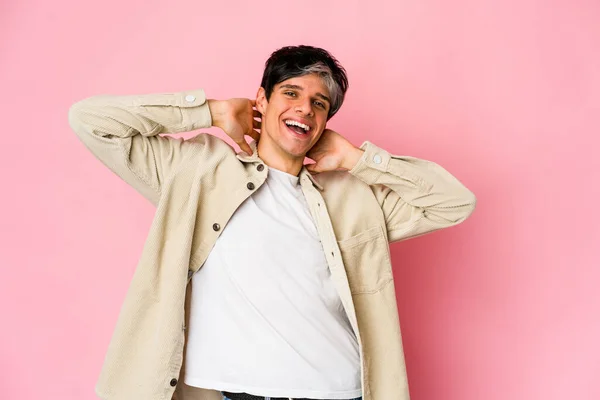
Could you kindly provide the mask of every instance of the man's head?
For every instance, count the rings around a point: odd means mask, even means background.
[[[274,52],[266,62],[260,89],[257,94],[256,106],[262,115],[260,150],[275,153],[280,157],[303,160],[305,155],[319,138],[325,128],[327,121],[341,108],[348,85],[348,81],[345,70],[333,56],[323,49],[307,46],[293,46],[282,48]]]
[[[265,68],[260,86],[265,90],[266,99],[269,100],[275,86],[291,78],[311,74],[315,74],[319,75],[328,89],[331,101],[327,119],[329,119],[338,111],[342,104],[348,87],[348,82],[345,69],[339,63],[330,53],[323,49],[310,46],[301,45],[284,47],[273,52],[265,64]]]

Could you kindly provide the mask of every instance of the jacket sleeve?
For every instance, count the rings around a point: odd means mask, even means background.
[[[70,126],[87,148],[105,165],[154,204],[158,203],[163,183],[181,162],[188,151],[190,144],[182,138],[163,137],[158,134],[186,132],[211,126],[212,121],[204,91],[200,89],[191,91],[175,93],[117,96],[99,95],[81,100],[70,107],[68,116]]]
[[[476,202],[475,196],[457,179],[436,163],[412,157],[392,155],[366,140],[360,148],[365,152],[350,173],[370,186],[384,213],[388,234],[388,241],[393,242],[418,236],[443,228],[455,225],[463,221],[473,212]]]

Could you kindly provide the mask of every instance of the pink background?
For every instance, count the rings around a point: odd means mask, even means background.
[[[412,400],[600,399],[600,228],[598,138],[600,134],[600,3],[596,0],[564,1],[301,1],[242,1],[230,2],[121,0],[48,2],[27,0],[0,4],[0,80],[3,122],[0,163],[2,175],[0,258],[0,399],[95,399],[93,390],[116,319],[153,216],[152,206],[96,160],[69,130],[67,108],[75,101],[96,94],[133,94],[205,88],[210,98],[254,97],[267,55],[282,45],[305,43],[329,48],[347,68],[351,83],[345,106],[329,124],[359,146],[366,138],[392,152],[436,160],[457,176],[478,196],[478,209],[464,225],[391,246]]]

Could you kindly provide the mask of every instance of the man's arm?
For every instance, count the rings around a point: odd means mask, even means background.
[[[440,229],[455,225],[463,221],[474,211],[476,203],[475,195],[445,169],[433,162],[412,157],[391,155],[386,151],[367,141],[357,151],[362,153],[359,158],[356,152],[349,154],[348,158],[358,160],[348,171],[370,186],[385,215],[389,243],[418,236]]]
[[[154,204],[158,203],[163,183],[183,160],[191,147],[183,138],[162,137],[158,134],[186,132],[215,125],[222,128],[239,143],[252,127],[252,102],[247,99],[235,99],[223,101],[207,100],[203,89],[177,93],[118,96],[101,95],[88,98],[73,104],[69,111],[69,122],[72,128],[89,150],[110,169]]]
[[[306,167],[312,172],[321,172],[339,169],[347,170],[351,174],[370,186],[382,209],[385,217],[389,241],[393,242],[417,236],[443,228],[455,225],[463,221],[473,212],[476,202],[475,195],[446,170],[436,163],[408,156],[395,156],[367,141],[358,149],[341,135],[327,128],[307,156],[317,162]]]

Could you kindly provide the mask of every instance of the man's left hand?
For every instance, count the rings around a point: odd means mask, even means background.
[[[313,173],[318,173],[336,170],[351,170],[356,164],[361,157],[364,151],[356,147],[341,135],[334,131],[329,129],[325,129],[320,138],[306,155],[309,158],[315,161],[315,163],[306,165],[307,169]]]

